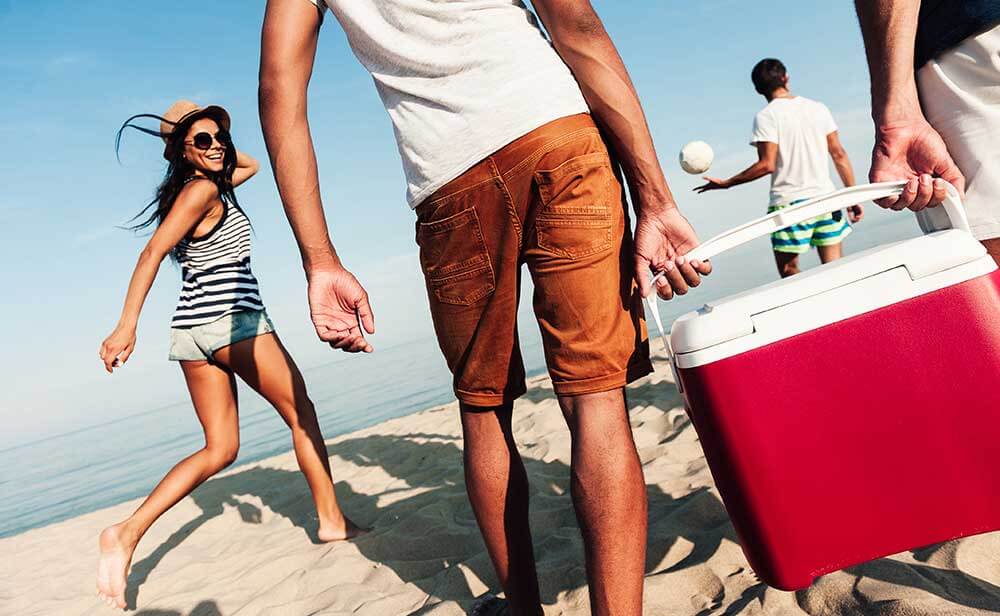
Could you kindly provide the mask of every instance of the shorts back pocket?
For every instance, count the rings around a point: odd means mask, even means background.
[[[494,273],[475,208],[470,208],[443,219],[429,222],[419,222],[417,226],[417,242],[420,248],[420,263],[426,279],[429,291],[442,303],[458,305],[471,305],[490,295],[495,289]]]
[[[540,170],[535,172],[535,182],[538,187],[541,203],[535,222],[539,248],[570,259],[575,259],[595,254],[610,249],[613,243],[612,234],[613,222],[611,208],[612,187],[615,182],[609,158],[605,152],[595,152],[571,158],[552,170]]]

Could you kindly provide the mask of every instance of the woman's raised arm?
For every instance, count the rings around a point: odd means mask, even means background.
[[[232,180],[232,185],[236,187],[248,180],[258,172],[260,165],[256,159],[242,151],[237,151],[237,165],[233,173]]]

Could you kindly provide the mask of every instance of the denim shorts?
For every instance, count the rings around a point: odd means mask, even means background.
[[[265,311],[238,311],[224,316],[212,322],[188,328],[171,328],[171,341],[169,359],[175,361],[211,360],[215,352],[222,348],[246,339],[274,332],[274,326]]]
[[[610,155],[590,115],[583,114],[556,119],[514,140],[444,186],[417,208],[416,237],[439,345],[453,374],[456,397],[468,406],[489,407],[506,403],[525,393],[525,370],[518,344],[517,319],[522,264],[527,264],[534,283],[533,307],[541,332],[546,362],[557,395],[577,395],[615,390],[652,371],[642,301],[633,279],[630,223]]]

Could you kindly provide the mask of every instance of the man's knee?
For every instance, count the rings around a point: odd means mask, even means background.
[[[609,422],[620,423],[621,414],[625,409],[624,387],[607,391],[576,395],[563,395],[558,397],[560,407],[569,426],[572,431],[578,428],[584,428],[588,425],[598,426]]]
[[[464,445],[463,451],[466,462],[482,458],[491,458],[497,455],[509,455],[509,451],[516,451],[512,430],[512,402],[493,407],[481,407],[460,403],[460,408]]]

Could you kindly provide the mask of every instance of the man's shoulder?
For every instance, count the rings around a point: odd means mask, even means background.
[[[757,122],[770,119],[774,117],[774,108],[769,104],[756,112],[754,117]]]
[[[766,114],[771,117],[776,118],[784,116],[791,116],[800,115],[804,113],[810,114],[820,113],[829,111],[828,107],[823,103],[797,94],[793,99],[777,99],[759,112],[758,117],[762,114]],[[780,103],[774,104],[780,100]]]
[[[817,100],[805,97],[799,96],[799,97],[804,105],[813,109],[829,111],[828,106],[821,102]]]

